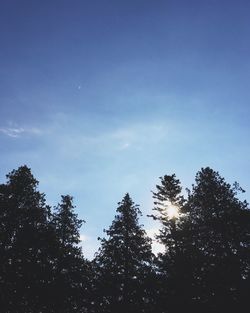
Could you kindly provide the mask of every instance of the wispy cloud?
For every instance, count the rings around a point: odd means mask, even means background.
[[[139,124],[131,125],[127,127],[118,129],[107,135],[109,140],[113,140],[117,144],[119,149],[122,150],[127,149],[131,147],[136,147],[140,149],[145,146],[149,143],[153,144],[158,142],[165,138],[168,132],[168,130],[165,125],[162,125],[154,123],[145,123],[143,124]]]
[[[4,128],[0,128],[0,132],[10,137],[15,138],[20,137],[20,136],[24,131],[24,129],[22,128],[16,128],[6,127]]]
[[[90,133],[87,128],[78,125],[77,120],[73,121],[69,120],[66,124],[63,120],[61,123],[57,123],[54,128],[51,128],[49,141],[53,141],[53,147],[58,147],[62,155],[72,158],[81,158],[87,153],[93,151],[97,154],[106,155],[117,155],[118,152],[147,151],[150,146],[156,145],[160,142],[165,142],[169,137],[169,128],[166,124],[153,122],[149,123],[139,123],[131,124],[120,127],[114,127],[108,130],[98,129],[98,125],[94,133]],[[70,125],[77,125],[73,128],[68,126]]]
[[[1,133],[9,137],[16,138],[18,138],[26,134],[33,135],[39,135],[43,132],[39,129],[34,127],[1,127],[0,129],[0,133]]]

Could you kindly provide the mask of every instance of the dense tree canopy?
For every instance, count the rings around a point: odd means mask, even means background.
[[[159,303],[163,311],[169,310],[178,312],[188,307],[193,311],[221,312],[222,311],[233,312],[247,300],[242,298],[245,293],[246,282],[249,278],[250,226],[250,212],[247,207],[246,201],[240,201],[237,197],[237,193],[243,191],[237,183],[232,187],[216,172],[209,168],[203,168],[196,176],[195,184],[189,192],[186,200],[181,194],[180,182],[174,175],[161,177],[161,185],[156,186],[157,191],[153,193],[155,204],[153,218],[159,220],[162,226],[158,239],[165,247],[165,253],[159,255],[157,260],[161,279]],[[168,216],[168,208],[171,204],[177,206],[179,211],[178,218]]]
[[[7,183],[0,186],[0,236],[1,261],[0,265],[1,307],[2,312],[18,313],[53,312],[71,312],[78,311],[76,303],[83,300],[83,292],[79,293],[79,288],[84,289],[81,275],[84,263],[80,249],[75,245],[79,243],[79,229],[81,222],[72,211],[72,198],[68,196],[63,197],[62,203],[53,216],[51,210],[45,203],[45,195],[37,191],[38,183],[27,166],[22,166],[17,170],[13,170],[7,177]]]
[[[60,203],[53,209],[46,204],[45,195],[38,191],[38,183],[27,166],[22,166],[7,175],[7,182],[0,185],[0,305],[2,313],[118,313],[178,313],[183,311],[213,313],[229,312],[246,312],[245,308],[249,307],[250,273],[250,212],[247,202],[240,199],[239,193],[244,192],[237,183],[230,185],[215,171],[210,168],[203,168],[197,173],[194,184],[191,189],[184,193],[180,182],[174,174],[160,177],[160,182],[153,193],[154,205],[152,217],[160,223],[160,229],[156,239],[165,247],[164,252],[154,256],[151,249],[152,242],[139,222],[142,212],[127,193],[118,205],[115,217],[111,225],[105,232],[105,237],[100,239],[100,247],[92,261],[86,260],[80,247],[80,229],[83,223],[74,210],[73,199],[70,195],[62,196]]]

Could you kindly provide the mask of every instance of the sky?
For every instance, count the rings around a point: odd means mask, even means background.
[[[151,191],[159,181],[160,176],[175,173],[185,187],[191,187],[197,172],[202,167],[209,166],[218,171],[230,184],[237,180],[246,191],[245,198],[250,201],[250,148],[249,143],[250,119],[250,2],[246,0],[154,0],[42,0],[0,0],[0,182],[5,182],[5,174],[24,164],[28,165],[39,182],[39,190],[45,192],[48,203],[53,206],[59,202],[62,194],[73,195],[77,214],[87,222],[81,230],[83,253],[91,259],[98,246],[97,236],[103,236],[103,229],[108,228],[114,217],[118,203],[128,191],[136,204],[140,204],[143,214],[141,221],[151,236],[158,226],[145,215],[152,213],[153,204]],[[160,248],[154,245],[155,251]]]

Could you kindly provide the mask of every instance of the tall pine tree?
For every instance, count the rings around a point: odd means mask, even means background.
[[[246,201],[242,201],[237,197],[238,193],[243,191],[236,182],[233,187],[229,184],[215,171],[208,167],[200,169],[202,170],[196,174],[196,183],[189,194],[186,209],[188,218],[187,223],[189,226],[191,236],[188,240],[195,246],[199,256],[195,259],[196,271],[194,274],[198,292],[197,297],[203,311],[214,312],[234,312],[238,310],[243,312],[242,304],[245,300],[244,295],[245,281],[249,279],[250,259],[250,213]]]
[[[243,311],[243,303],[247,303],[246,290],[249,285],[250,251],[250,212],[247,207],[246,201],[240,201],[237,197],[238,192],[243,190],[236,184],[232,187],[216,172],[209,168],[205,168],[196,174],[196,183],[188,193],[188,197],[185,202],[181,196],[180,182],[176,179],[175,175],[165,176],[161,180],[161,185],[157,186],[157,190],[154,194],[156,214],[152,216],[163,224],[158,240],[165,245],[165,253],[159,255],[158,262],[161,281],[159,302],[162,311],[179,312],[185,309],[195,312],[234,312],[238,310]],[[167,213],[170,203],[178,206],[180,214],[178,218],[170,218]]]
[[[67,195],[62,197],[61,203],[57,207],[53,219],[53,223],[55,227],[58,245],[55,270],[54,293],[54,297],[55,313],[87,312],[89,307],[89,294],[90,290],[89,263],[84,259],[80,246],[79,248],[80,238],[80,227],[82,226],[83,220],[79,219],[74,210],[73,200],[71,196]]]
[[[48,300],[48,291],[53,279],[53,256],[51,255],[53,243],[55,238],[53,231],[48,222],[50,213],[50,209],[45,203],[44,195],[37,190],[38,182],[31,173],[30,169],[26,166],[22,166],[7,175],[7,183],[0,186],[0,237],[1,260],[0,278],[1,292],[1,312],[19,312],[32,313],[44,311],[51,309]]]
[[[110,228],[106,230],[107,238],[101,239],[101,247],[95,259],[95,263],[98,270],[97,281],[97,294],[99,294],[99,299],[97,308],[97,312],[115,313],[118,312],[129,312],[134,313],[150,311],[152,301],[150,292],[152,272],[151,267],[152,262],[151,241],[147,236],[139,222],[139,217],[141,213],[138,207],[133,202],[129,195],[130,194],[126,194],[122,201],[118,203],[117,214]]]
[[[160,224],[159,234],[157,236],[157,240],[163,245],[165,249],[163,253],[159,253],[156,260],[158,281],[157,312],[179,312],[190,306],[190,302],[192,289],[192,275],[189,268],[190,262],[186,247],[185,247],[187,231],[184,223],[186,216],[184,213],[185,200],[181,194],[182,189],[179,181],[174,174],[160,177],[160,184],[156,186],[156,190],[153,194],[154,202],[154,213],[151,217],[161,223]]]

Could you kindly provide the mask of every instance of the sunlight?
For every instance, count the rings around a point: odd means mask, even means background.
[[[169,219],[171,219],[178,218],[179,216],[179,211],[178,207],[171,204],[167,206],[167,214]]]

